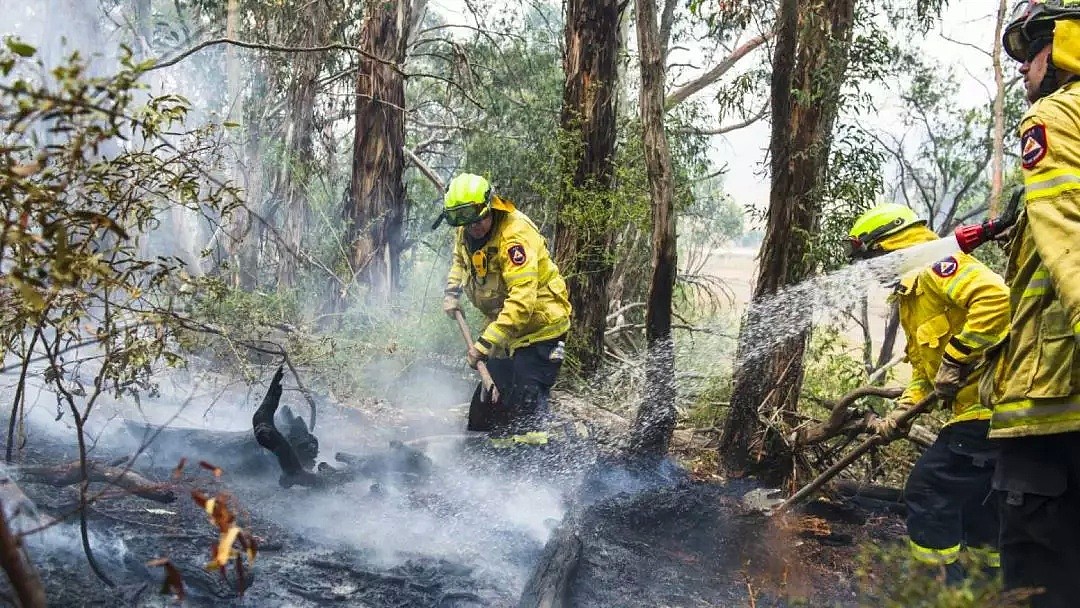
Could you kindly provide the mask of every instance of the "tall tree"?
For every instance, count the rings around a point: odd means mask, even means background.
[[[405,81],[401,66],[405,59],[410,19],[410,0],[388,0],[369,3],[365,11],[359,46],[367,53],[358,59],[355,128],[351,178],[344,214],[349,224],[350,262],[354,278],[358,278],[370,287],[371,293],[386,298],[399,286],[400,254],[404,246],[403,225],[405,206],[405,190],[402,177],[405,165]]]
[[[587,374],[595,370],[602,359],[604,334],[608,312],[608,286],[614,267],[612,216],[612,191],[616,135],[617,75],[620,19],[625,3],[620,0],[569,0],[566,5],[564,74],[565,82],[560,122],[563,133],[565,176],[560,193],[555,244],[556,259],[567,277],[569,292],[573,307],[572,352],[579,362],[579,369]]]
[[[751,328],[765,321],[753,304],[765,299],[785,285],[798,282],[813,271],[808,255],[811,238],[816,234],[822,203],[822,193],[842,85],[845,81],[854,20],[855,0],[781,0],[771,82],[772,133],[770,138],[771,172],[770,201],[753,300],[740,336],[740,361],[753,346]],[[772,349],[763,361],[741,366],[736,373],[730,412],[721,441],[720,455],[727,470],[738,473],[753,470],[771,483],[782,484],[793,480],[794,466],[780,429],[763,425],[762,420],[780,420],[793,424],[803,375],[803,358],[808,332],[803,332]]]
[[[636,20],[641,72],[640,109],[643,134],[643,145],[652,205],[652,255],[646,314],[646,337],[648,348],[646,371],[647,390],[637,413],[632,440],[632,449],[642,455],[661,455],[666,453],[676,421],[674,356],[672,334],[672,300],[677,270],[674,200],[674,183],[671,152],[664,126],[665,102],[665,41],[658,26],[655,0],[635,0]],[[668,0],[663,21],[668,24],[674,0]]]
[[[288,116],[285,128],[284,158],[276,180],[282,213],[282,246],[293,251],[283,251],[280,257],[277,281],[279,289],[291,287],[296,279],[297,261],[296,252],[300,249],[302,236],[306,228],[309,209],[306,193],[313,154],[312,132],[314,127],[316,93],[318,89],[317,79],[325,57],[317,53],[298,53],[292,57],[292,78],[287,89]],[[297,15],[292,43],[300,47],[314,47],[327,45],[332,28],[326,27],[333,9],[329,0],[310,0],[304,4]]]

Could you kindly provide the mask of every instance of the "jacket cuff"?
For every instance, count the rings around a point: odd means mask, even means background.
[[[476,350],[482,354],[485,359],[489,356],[492,349],[492,344],[486,340],[482,337],[477,340],[473,346]]]
[[[964,365],[977,358],[972,355],[973,349],[969,346],[961,342],[954,335],[947,343],[942,355],[943,359],[958,365]]]

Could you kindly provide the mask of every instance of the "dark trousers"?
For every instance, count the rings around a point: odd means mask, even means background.
[[[935,441],[917,461],[906,483],[904,497],[908,512],[907,529],[915,557],[921,562],[946,565],[955,562],[960,549],[965,546],[993,548],[997,546],[998,527],[997,504],[991,497],[996,445],[986,437],[990,423],[976,420],[954,423],[943,428]]]
[[[510,358],[494,358],[487,361],[488,369],[501,396],[497,403],[483,403],[480,397],[481,385],[476,388],[470,408],[469,430],[504,432],[514,434],[538,429],[548,415],[550,390],[556,379],[562,363],[560,339],[556,339],[518,348]]]
[[[1044,592],[1032,597],[1031,604],[1034,608],[1062,608],[1080,605],[1080,432],[1066,433],[999,440],[1001,455],[994,478],[994,487],[1000,491],[1002,524],[1001,531],[1002,569],[1006,589],[1026,589],[1043,588]]]

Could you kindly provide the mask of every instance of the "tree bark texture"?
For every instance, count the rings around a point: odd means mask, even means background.
[[[18,605],[24,608],[46,608],[48,604],[44,588],[36,570],[30,562],[23,547],[20,538],[10,529],[4,511],[0,508],[0,565],[6,574],[14,596],[18,601]]]
[[[817,232],[833,130],[837,114],[840,90],[844,81],[854,18],[855,0],[782,0],[778,15],[779,30],[774,54],[771,93],[772,110],[770,203],[754,293],[754,302],[764,300],[783,286],[799,282],[813,272],[812,262],[808,259],[810,241]],[[730,412],[721,441],[720,453],[724,466],[733,473],[758,473],[766,482],[781,487],[796,481],[794,455],[783,439],[783,426],[793,427],[803,376],[803,360],[808,331],[802,333],[774,347],[760,362],[739,367],[736,373]],[[802,319],[758,319],[752,302],[741,334],[746,338],[746,328],[762,322],[792,322],[807,326],[811,310],[800,311]],[[746,344],[740,339],[740,356],[756,345]]]
[[[546,544],[535,568],[518,601],[517,608],[566,608],[571,606],[569,592],[579,565],[583,546],[581,535],[581,507],[575,507],[563,520],[559,527],[555,529]]]
[[[302,236],[308,223],[309,207],[306,191],[313,153],[313,131],[318,77],[323,59],[319,53],[298,53],[290,57],[295,70],[288,91],[288,121],[285,127],[285,153],[277,180],[277,191],[281,201],[282,215],[281,235],[284,247],[292,248],[279,254],[278,279],[278,290],[293,287],[296,279],[297,259],[295,253],[302,248]],[[303,5],[295,26],[299,31],[294,44],[303,47],[316,47],[328,44],[331,30],[327,25],[332,9],[328,0],[311,0]]]
[[[601,360],[609,299],[608,286],[614,269],[613,246],[615,241],[611,193],[613,182],[616,127],[617,74],[621,12],[625,5],[616,0],[568,0],[566,11],[564,72],[566,76],[560,125],[565,138],[564,183],[559,202],[555,249],[556,258],[567,279],[570,298],[574,311],[570,351],[584,373],[593,373]]]
[[[404,62],[410,19],[409,0],[388,0],[370,3],[366,9],[359,44],[362,49],[387,61],[376,61],[368,57],[358,57],[355,129],[351,181],[344,211],[345,219],[350,225],[348,238],[353,276],[369,286],[372,293],[386,299],[398,287],[400,254],[404,245],[403,228],[405,209],[405,190],[403,181],[405,128],[405,77],[398,67]]]
[[[636,418],[632,440],[633,450],[642,455],[661,455],[667,452],[676,421],[674,357],[672,335],[672,300],[677,270],[675,219],[673,206],[674,186],[671,155],[664,126],[665,102],[665,42],[660,37],[654,0],[635,0],[641,72],[640,108],[643,131],[643,145],[652,205],[652,247],[651,272],[646,311],[646,338],[648,346],[648,360],[646,366],[647,389]]]

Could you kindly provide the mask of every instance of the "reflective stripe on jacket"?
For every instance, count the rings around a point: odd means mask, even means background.
[[[990,437],[1010,437],[1080,431],[1080,355],[1077,348],[1077,335],[1080,331],[1080,83],[1072,83],[1037,101],[1028,110],[1020,124],[1026,208],[1014,228],[1006,277],[1010,287],[1011,328],[1009,337],[995,363],[992,386],[984,392],[984,400],[994,404]]]
[[[485,354],[504,349],[512,353],[515,349],[561,336],[569,330],[571,309],[564,280],[549,253],[545,240],[531,220],[507,201],[494,196],[492,206],[496,214],[491,233],[485,243],[473,252],[469,249],[465,227],[457,229],[446,293],[456,296],[464,292],[472,303],[487,317],[489,322],[477,341]]]

